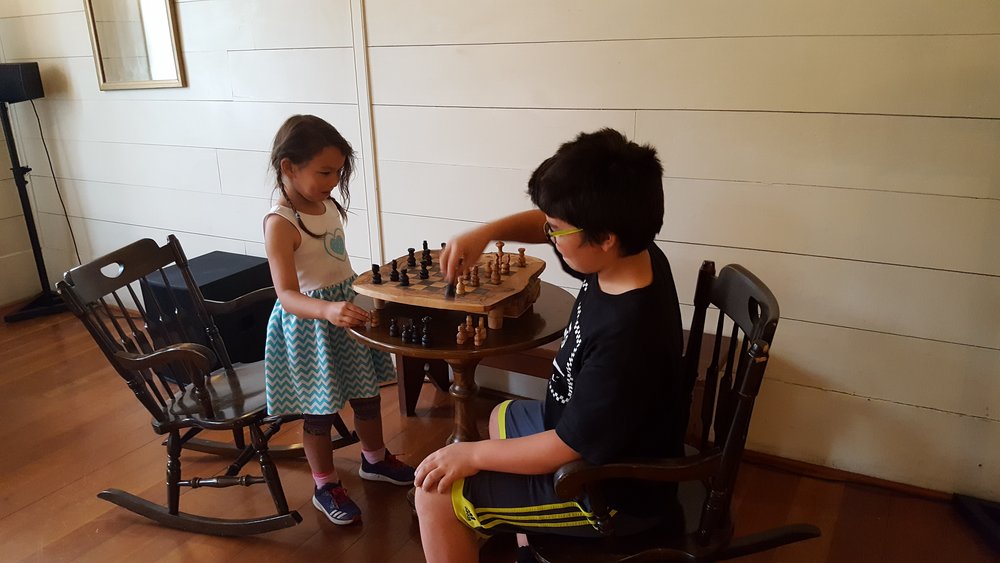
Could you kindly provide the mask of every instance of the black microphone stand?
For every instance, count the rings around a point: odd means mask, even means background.
[[[31,208],[27,187],[26,175],[32,169],[20,165],[9,116],[8,103],[0,101],[0,119],[10,158],[12,170],[31,244],[41,289],[41,294],[29,303],[17,311],[5,316],[4,320],[10,323],[66,311],[66,307],[62,299],[50,286],[45,266],[40,243]]]

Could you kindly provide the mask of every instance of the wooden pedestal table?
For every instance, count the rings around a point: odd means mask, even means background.
[[[350,329],[349,334],[367,346],[395,354],[401,363],[403,357],[445,361],[453,369],[454,381],[449,390],[455,401],[455,426],[448,442],[480,440],[470,401],[478,391],[475,376],[476,367],[483,358],[495,355],[506,354],[536,347],[560,338],[568,321],[575,298],[563,289],[542,281],[540,293],[532,308],[519,317],[505,319],[501,330],[489,330],[482,346],[476,347],[470,337],[462,346],[456,343],[457,326],[466,321],[466,312],[436,309],[386,302],[379,311],[379,326],[374,328],[367,326]],[[410,323],[421,327],[423,317],[432,318],[429,324],[432,341],[429,346],[422,346],[419,331],[416,343],[405,343],[398,337],[389,336],[390,319],[395,317],[398,328]],[[358,294],[355,304],[370,311],[374,308],[373,299]],[[479,316],[474,315],[474,325],[479,326]]]

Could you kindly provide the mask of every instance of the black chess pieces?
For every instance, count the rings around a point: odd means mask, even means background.
[[[390,337],[399,337],[399,330],[396,319],[395,317],[390,318],[390,323],[388,329],[388,333]]]
[[[432,319],[430,316],[426,316],[421,319],[422,323],[422,329],[421,344],[423,347],[427,347],[431,346],[430,323]]]
[[[421,268],[418,274],[420,280],[421,279],[425,279],[423,280],[429,279],[429,272],[425,263],[421,263]]]
[[[407,265],[409,267],[415,267],[416,265],[415,248],[408,248]]]
[[[392,260],[391,265],[390,280],[394,282],[399,282],[399,274],[397,260]]]
[[[423,252],[429,252],[429,248],[428,243],[426,240],[423,240],[422,243],[422,248]]]
[[[407,269],[404,268],[400,273],[400,286],[406,287],[410,285],[409,277],[407,273]]]
[[[382,279],[380,271],[380,266],[377,264],[372,264],[372,284],[382,284]]]
[[[445,296],[453,299],[456,295],[456,285],[453,283],[448,283],[445,289]]]

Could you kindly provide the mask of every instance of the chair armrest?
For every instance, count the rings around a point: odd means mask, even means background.
[[[662,482],[679,482],[703,479],[716,471],[721,461],[721,453],[716,451],[679,458],[649,458],[630,460],[601,465],[594,465],[582,460],[574,461],[563,466],[554,474],[555,489],[560,498],[571,499],[579,497],[583,492],[584,488],[591,484],[612,479],[635,479]]]
[[[217,301],[205,299],[205,304],[207,312],[212,316],[228,314],[235,311],[262,301],[269,300],[273,301],[277,299],[276,292],[273,286],[258,289],[229,301]]]
[[[127,370],[143,370],[157,367],[172,363],[183,363],[194,367],[204,373],[208,373],[211,369],[215,362],[215,355],[208,347],[194,343],[182,343],[158,349],[148,354],[141,354],[119,351],[114,354],[115,359]]]

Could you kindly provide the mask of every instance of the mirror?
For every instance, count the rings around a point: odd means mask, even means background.
[[[172,0],[85,0],[86,13],[91,35],[100,88],[106,90],[175,87],[185,86],[174,8]]]

